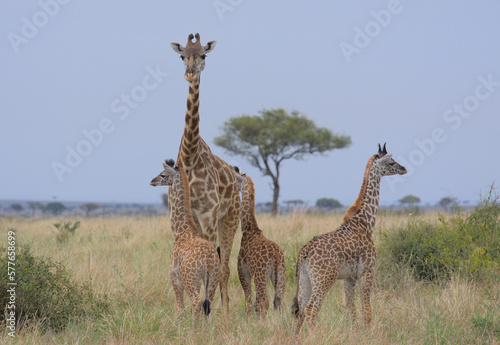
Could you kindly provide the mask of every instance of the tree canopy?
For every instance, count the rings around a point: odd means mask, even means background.
[[[11,209],[13,210],[18,214],[24,209],[22,205],[18,203],[15,203],[11,204]]]
[[[449,210],[448,209],[452,204],[457,203],[457,199],[453,197],[447,196],[449,197],[444,197],[439,201],[439,205],[443,207],[445,210]]]
[[[420,203],[420,198],[414,195],[407,195],[405,196],[399,200],[399,203],[409,205],[414,205]]]
[[[329,209],[333,209],[343,207],[342,202],[341,204],[338,200],[331,198],[321,198],[316,201],[316,207],[320,208]]]
[[[42,210],[44,206],[42,203],[38,202],[31,201],[27,203],[29,208],[31,209],[31,213],[32,217],[34,216],[37,209],[38,209]]]
[[[85,213],[86,216],[88,217],[91,212],[100,208],[102,206],[98,203],[86,203],[80,206]]]
[[[53,215],[57,215],[61,214],[65,209],[66,211],[66,206],[60,202],[51,202],[44,206],[45,211],[48,212],[52,213]]]
[[[272,214],[277,214],[279,187],[280,165],[285,160],[292,159],[303,160],[306,156],[329,151],[335,149],[345,148],[351,144],[350,136],[334,134],[329,129],[322,127],[317,127],[313,121],[297,111],[293,111],[289,114],[285,109],[280,109],[261,110],[258,115],[243,115],[231,118],[225,122],[222,128],[222,134],[214,139],[216,145],[224,148],[229,154],[240,155],[246,158],[252,165],[260,170],[264,176],[269,176],[273,182],[273,201]]]

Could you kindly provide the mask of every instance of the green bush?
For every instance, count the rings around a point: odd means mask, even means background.
[[[409,266],[416,278],[426,280],[434,280],[445,279],[454,274],[464,274],[474,279],[491,278],[496,279],[500,278],[500,212],[499,197],[493,195],[493,189],[468,216],[459,209],[447,219],[440,215],[439,224],[435,225],[413,219],[409,221],[406,227],[387,233],[380,247],[380,256],[399,267]]]
[[[35,321],[40,322],[43,328],[59,331],[65,328],[70,321],[78,321],[85,317],[97,317],[110,308],[106,296],[97,296],[88,282],[81,285],[72,281],[70,274],[63,264],[44,258],[32,256],[29,247],[18,245],[16,250],[15,263],[15,309],[16,319],[21,324],[25,321]],[[0,305],[6,306],[11,295],[6,291],[12,286],[8,284],[8,276],[5,271],[0,277]],[[0,246],[0,267],[7,267],[7,255],[6,248]],[[0,322],[5,321],[5,314],[0,312]]]
[[[73,225],[72,226],[70,221],[66,222],[62,222],[52,224],[57,228],[58,232],[56,235],[56,240],[57,238],[58,243],[64,243],[68,241],[70,235],[73,235],[80,225],[80,221],[75,221]]]

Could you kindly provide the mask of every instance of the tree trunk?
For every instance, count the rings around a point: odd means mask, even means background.
[[[278,213],[278,206],[279,190],[280,188],[279,183],[277,179],[274,179],[273,182],[273,197],[271,213],[272,216],[276,216]]]

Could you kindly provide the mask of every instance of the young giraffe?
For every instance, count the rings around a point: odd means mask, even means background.
[[[342,225],[335,230],[315,237],[302,248],[298,255],[296,270],[296,280],[297,288],[293,308],[296,319],[294,326],[294,332],[298,335],[305,318],[310,329],[314,329],[316,318],[326,294],[337,279],[343,279],[344,283],[347,309],[353,321],[356,317],[354,302],[355,284],[360,281],[362,312],[365,323],[369,325],[371,321],[371,311],[370,298],[376,254],[373,239],[373,229],[378,211],[380,183],[382,176],[407,173],[406,169],[392,159],[392,154],[387,154],[385,143],[382,150],[379,143],[379,152],[368,159],[360,193],[353,205],[346,211]]]
[[[221,281],[222,301],[225,311],[229,313],[227,286],[230,274],[229,260],[235,234],[238,227],[240,215],[240,200],[238,188],[233,172],[233,167],[220,158],[214,155],[199,133],[199,97],[200,75],[205,65],[205,56],[214,49],[216,42],[211,40],[205,46],[201,46],[199,33],[194,36],[190,34],[185,48],[178,43],[170,43],[175,52],[179,53],[185,65],[185,78],[189,83],[189,90],[184,130],[177,159],[177,164],[185,169],[188,178],[191,198],[191,207],[195,221],[201,231],[201,236],[215,244],[219,238],[221,262]],[[197,41],[192,41],[195,36]]]
[[[274,309],[280,309],[285,290],[285,266],[283,250],[274,242],[265,237],[257,224],[255,214],[255,190],[253,182],[251,178],[244,174],[239,174],[239,170],[235,166],[235,173],[242,196],[241,219],[242,235],[241,246],[238,258],[238,271],[239,277],[245,296],[245,306],[247,314],[252,313],[252,291],[251,282],[253,277],[256,293],[256,298],[254,308],[259,318],[265,318],[269,305],[269,301],[266,292],[266,285],[270,278],[275,290]]]
[[[174,166],[174,160],[164,163],[164,171],[150,182],[152,186],[168,185],[172,191],[169,201],[172,229],[175,238],[170,260],[170,275],[177,301],[176,312],[178,316],[184,317],[184,288],[191,300],[191,310],[193,321],[197,324],[202,306],[204,313],[204,322],[210,312],[210,305],[213,301],[219,280],[220,272],[220,261],[215,245],[197,235],[198,230],[191,213],[189,192],[186,173],[182,167]],[[205,289],[205,301],[200,300],[200,285],[202,281]]]

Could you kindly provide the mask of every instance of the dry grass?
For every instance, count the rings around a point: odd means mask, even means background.
[[[236,274],[236,259],[242,232],[237,233],[230,263],[230,318],[221,315],[220,295],[216,295],[212,316],[207,326],[192,329],[190,317],[178,321],[174,314],[174,295],[169,279],[168,265],[173,240],[167,216],[144,217],[101,217],[81,219],[82,224],[68,243],[58,244],[55,238],[55,218],[43,219],[7,218],[0,219],[0,245],[5,245],[8,229],[15,228],[18,242],[31,245],[33,254],[52,258],[65,264],[77,281],[91,281],[96,291],[110,295],[113,310],[99,320],[89,320],[85,323],[69,325],[64,332],[43,334],[35,327],[23,328],[12,342],[22,344],[288,344],[482,344],[489,343],[500,344],[500,287],[493,284],[479,283],[457,279],[445,284],[438,285],[415,282],[406,271],[394,272],[391,276],[383,275],[379,269],[376,273],[377,282],[372,294],[373,326],[367,330],[360,321],[352,325],[344,313],[342,283],[336,283],[327,298],[319,315],[318,329],[313,333],[306,329],[297,339],[291,335],[292,318],[289,307],[295,292],[293,274],[296,255],[301,246],[314,236],[332,230],[340,224],[343,214],[307,215],[298,213],[275,218],[265,215],[258,215],[258,221],[266,236],[279,244],[285,252],[288,278],[284,313],[269,311],[267,320],[248,319],[244,312],[243,293]],[[383,214],[378,219],[375,231],[375,242],[383,241],[380,230],[387,231],[407,222],[408,217]],[[427,220],[436,219],[435,214],[423,214]],[[7,337],[3,333],[0,343]]]

